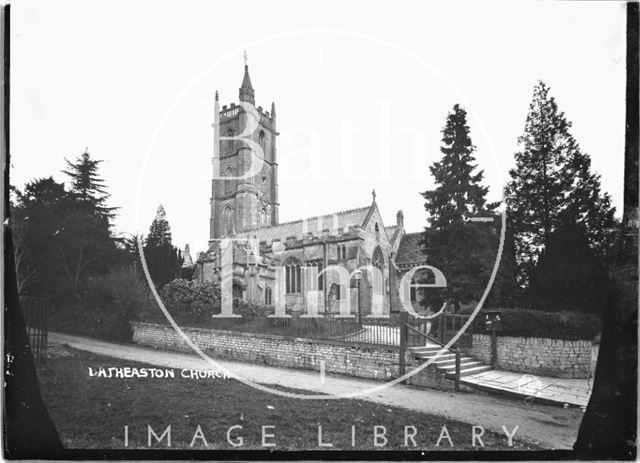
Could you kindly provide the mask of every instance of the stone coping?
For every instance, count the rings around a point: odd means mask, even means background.
[[[217,329],[186,326],[179,326],[184,331],[194,331],[202,334],[213,333],[219,333],[224,335],[246,337],[267,339],[276,341],[281,340],[304,343],[310,343],[330,345],[336,345],[344,347],[351,347],[361,349],[370,349],[372,350],[399,353],[399,346],[386,345],[380,344],[366,343],[355,341],[345,341],[337,339],[330,339],[309,338],[260,333]],[[157,323],[137,321],[133,321],[132,324],[141,326],[160,327],[168,329],[173,329],[172,325],[161,323]]]
[[[557,342],[572,343],[583,343],[591,345],[593,340],[587,339],[570,339],[556,338],[533,336],[524,336],[510,335],[506,334],[502,335],[500,333],[496,333],[498,338],[524,339],[526,344],[526,340],[544,340]],[[478,333],[472,333],[472,336],[487,336],[491,337],[491,332],[482,332]]]

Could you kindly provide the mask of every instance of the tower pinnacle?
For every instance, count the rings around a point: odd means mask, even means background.
[[[254,89],[253,89],[249,75],[248,64],[248,59],[245,50],[244,57],[245,64],[244,67],[244,75],[243,79],[242,84],[239,90],[239,100],[242,102],[248,102],[255,105]]]

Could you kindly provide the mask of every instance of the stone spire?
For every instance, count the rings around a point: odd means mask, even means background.
[[[271,109],[271,113],[272,125],[275,132],[276,129],[276,109],[275,104],[276,103],[272,102]],[[274,149],[275,151],[275,146]]]
[[[192,257],[190,253],[190,249],[189,244],[186,244],[182,255],[183,259],[183,262],[182,267],[192,267],[194,264]]]
[[[244,59],[245,57],[244,75],[243,79],[242,84],[239,90],[239,100],[242,102],[248,102],[255,105],[254,90],[252,86],[251,81],[249,75],[246,52],[245,51]]]

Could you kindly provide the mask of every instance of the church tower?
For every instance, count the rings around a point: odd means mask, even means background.
[[[249,69],[245,53],[244,77],[239,92],[239,105],[232,103],[228,106],[224,104],[218,114],[220,140],[217,147],[214,147],[214,177],[212,181],[212,196],[211,195],[210,240],[257,228],[275,225],[278,223],[278,199],[277,199],[277,151],[276,150],[277,137],[275,104],[272,103],[270,112],[255,106],[255,94],[249,74]],[[262,168],[257,173],[246,175],[249,172],[255,171],[255,165],[260,162],[257,160],[258,150],[251,150],[259,146],[263,154]],[[244,132],[251,129],[252,114],[256,114],[255,130],[245,135]],[[216,92],[216,108],[218,108],[218,93]],[[252,163],[257,162],[251,170]]]

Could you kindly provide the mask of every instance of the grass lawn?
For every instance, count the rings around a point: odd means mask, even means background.
[[[304,400],[287,398],[259,391],[233,380],[217,378],[187,379],[181,377],[180,370],[175,369],[175,378],[109,378],[89,376],[89,367],[95,372],[99,367],[150,367],[145,365],[103,357],[64,348],[56,350],[46,365],[38,369],[43,397],[66,448],[124,448],[124,427],[128,426],[128,448],[166,448],[167,440],[148,446],[148,425],[159,436],[171,424],[171,448],[196,449],[230,449],[323,450],[318,444],[318,426],[322,426],[323,442],[333,443],[332,449],[384,450],[395,449],[451,450],[450,441],[443,437],[438,448],[435,444],[446,425],[454,450],[484,450],[479,445],[472,447],[472,425],[439,417],[354,399],[334,400]],[[538,450],[535,446],[516,438],[510,448],[506,435],[485,431],[481,438],[487,450]],[[385,426],[385,446],[374,447],[374,426]],[[415,448],[410,438],[405,448],[405,426],[415,426]],[[234,447],[227,440],[227,430],[236,424],[243,427],[231,430],[231,439],[237,443],[240,435],[244,446]],[[276,426],[263,431],[276,437],[266,437],[266,443],[275,442],[275,447],[262,447],[262,426]],[[199,425],[204,437],[195,439],[194,446],[190,446]],[[355,426],[355,447],[352,447],[352,426]],[[407,432],[413,435],[413,427]]]

